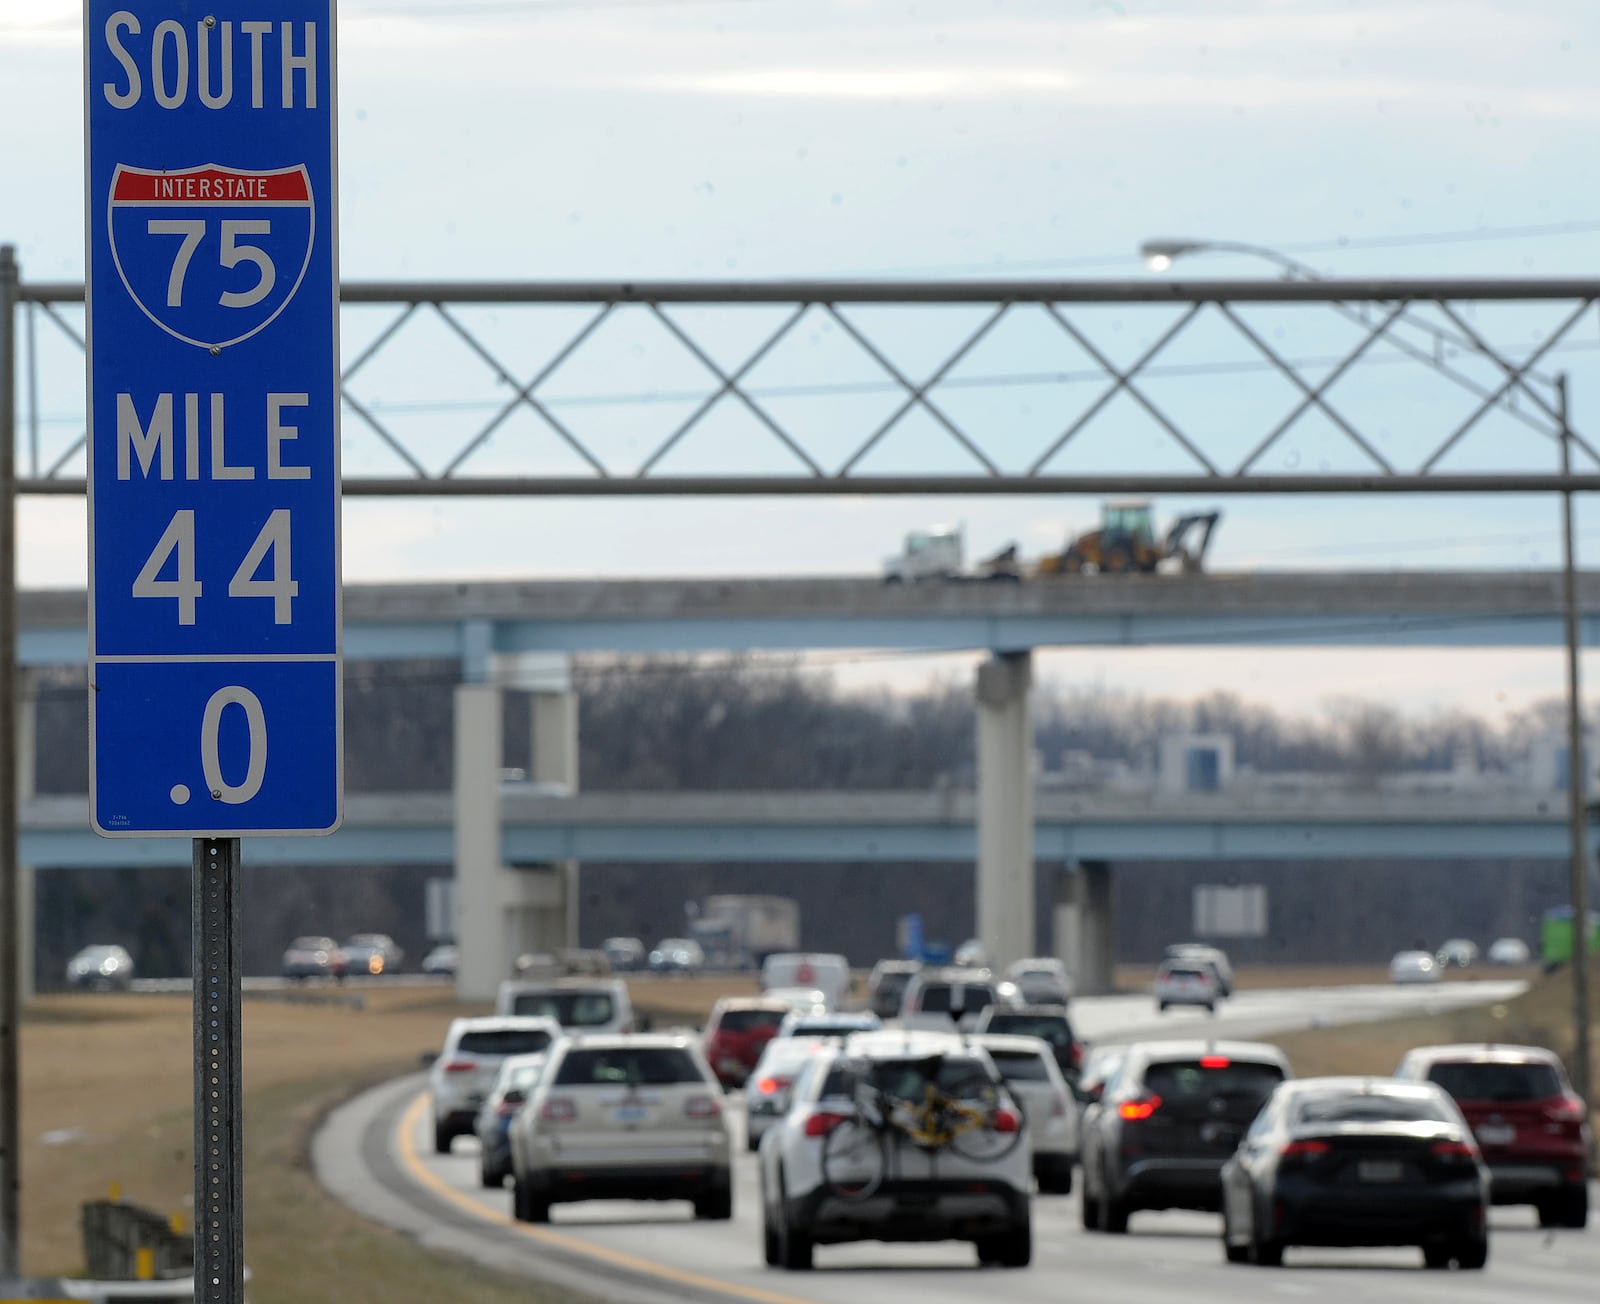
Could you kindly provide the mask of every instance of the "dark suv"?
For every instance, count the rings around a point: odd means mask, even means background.
[[[991,1005],[981,1013],[974,1031],[980,1033],[993,1033],[1039,1037],[1049,1045],[1058,1066],[1069,1084],[1077,1081],[1082,1065],[1083,1048],[1076,1036],[1065,1007],[1060,1005],[1028,1005],[1015,1008]]]
[[[1591,1143],[1583,1101],[1571,1089],[1558,1056],[1546,1049],[1528,1046],[1471,1044],[1419,1047],[1407,1052],[1394,1073],[1397,1078],[1433,1082],[1452,1097],[1475,1135],[1489,1174],[1492,1204],[1533,1204],[1542,1227],[1584,1228],[1588,1217],[1587,1163]]]
[[[1220,1172],[1271,1090],[1293,1074],[1281,1050],[1263,1042],[1171,1042],[1134,1043],[1117,1071],[1085,1111],[1080,1142],[1083,1173],[1082,1218],[1085,1229],[1125,1233],[1130,1213],[1138,1210],[1175,1208],[1220,1211]]]
[[[911,979],[922,967],[920,960],[887,959],[876,962],[870,974],[867,984],[869,1009],[881,1019],[891,1019],[899,1014],[904,991]]]

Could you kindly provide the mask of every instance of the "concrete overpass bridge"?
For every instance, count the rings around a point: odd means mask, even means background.
[[[452,795],[349,798],[345,830],[325,840],[250,839],[251,862],[455,864],[460,935],[480,942],[464,950],[463,991],[489,992],[515,953],[560,945],[571,932],[576,863],[586,860],[958,859],[977,862],[978,935],[1002,958],[1032,949],[1035,858],[1072,862],[1080,957],[1109,956],[1109,865],[1117,859],[1565,854],[1561,803],[1507,797],[1505,808],[1461,798],[1407,811],[1355,803],[1343,811],[1284,803],[1252,810],[1213,796],[1191,809],[1148,798],[1123,803],[1033,792],[1028,705],[1033,647],[1178,645],[1559,646],[1563,640],[1560,575],[1543,572],[1399,572],[1355,575],[1318,573],[1104,576],[1018,583],[950,582],[891,587],[865,578],[518,581],[346,587],[345,653],[352,660],[431,657],[460,662]],[[577,791],[577,719],[566,654],[835,649],[841,647],[989,652],[976,677],[978,791],[935,794],[583,795],[550,801],[507,794],[500,783],[502,695],[508,681],[533,692],[531,779]],[[23,863],[188,862],[187,841],[94,839],[81,800],[33,798],[31,722],[23,712]],[[86,595],[51,590],[20,595],[19,658],[22,667],[84,664]],[[1584,641],[1600,643],[1600,574],[1579,577]]]

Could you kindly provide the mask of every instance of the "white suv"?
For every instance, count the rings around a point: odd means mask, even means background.
[[[974,1035],[970,1040],[984,1048],[1025,1112],[1031,1149],[1033,1173],[1042,1194],[1071,1194],[1074,1171],[1079,1155],[1079,1107],[1059,1068],[1052,1047],[1040,1037],[994,1033]]]
[[[759,1149],[765,1262],[794,1271],[812,1268],[814,1246],[865,1240],[918,1242],[955,1239],[973,1240],[981,1263],[1025,1267],[1031,1258],[1031,1162],[1022,1113],[984,1050],[948,1033],[881,1031],[853,1035],[842,1044],[819,1049],[794,1084],[789,1112],[763,1136]],[[982,1117],[981,1127],[945,1122],[938,1140],[905,1112],[926,1101],[929,1086],[969,1119]]]
[[[533,1017],[488,1017],[462,1017],[451,1021],[442,1050],[432,1063],[429,1071],[435,1152],[447,1155],[456,1136],[473,1134],[478,1111],[494,1084],[502,1061],[509,1055],[543,1052],[563,1033],[554,1019]]]
[[[497,990],[495,1013],[501,1015],[543,1016],[554,1020],[570,1033],[626,1033],[634,1030],[634,1017],[627,983],[618,978],[564,978],[552,980],[513,979],[502,982]]]
[[[696,1218],[726,1220],[732,1216],[730,1140],[721,1089],[693,1036],[686,1034],[568,1036],[553,1047],[538,1083],[508,1128],[514,1189],[513,1213],[519,1221],[548,1222],[552,1203],[598,1199],[692,1200]]]

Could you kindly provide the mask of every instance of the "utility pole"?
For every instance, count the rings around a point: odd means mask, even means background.
[[[1567,665],[1568,730],[1568,782],[1570,842],[1569,893],[1573,914],[1573,947],[1571,963],[1575,1033],[1574,1062],[1571,1066],[1574,1086],[1586,1103],[1592,1105],[1588,983],[1588,856],[1584,799],[1588,768],[1584,747],[1579,667],[1579,621],[1577,608],[1572,489],[1562,490],[1564,563],[1563,588]],[[1556,378],[1562,477],[1570,475],[1571,458],[1566,373]]]
[[[15,341],[14,318],[18,295],[19,275],[14,245],[0,245],[0,1278],[20,1277],[19,1207],[18,1046],[19,889],[18,730],[17,692],[19,687],[16,590]]]

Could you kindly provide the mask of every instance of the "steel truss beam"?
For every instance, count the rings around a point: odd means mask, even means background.
[[[1445,493],[1600,489],[1600,453],[1569,416],[1567,438],[1594,466],[1564,469],[1558,461],[1562,430],[1550,378],[1536,371],[1556,349],[1592,346],[1600,280],[1166,280],[1129,281],[492,283],[376,282],[346,284],[340,297],[347,309],[393,308],[393,314],[343,372],[346,438],[361,437],[401,474],[347,473],[344,492],[353,496],[1090,494]],[[590,402],[681,400],[692,409],[627,465],[555,409],[579,400],[550,392],[549,383],[615,321],[645,321],[682,353],[684,387],[664,396],[655,376],[608,371],[606,392]],[[1025,448],[994,414],[960,420],[940,398],[985,380],[953,374],[1007,321],[1026,309],[1085,365],[1076,371],[986,378],[991,385],[1101,381],[1100,392],[1071,419]],[[466,350],[446,379],[453,384],[465,363],[485,370],[498,391],[487,421],[452,424],[422,449],[396,430],[369,367],[429,317]],[[1282,417],[1239,427],[1249,453],[1225,458],[1199,429],[1209,401],[1170,394],[1159,407],[1147,389],[1152,379],[1206,369],[1162,362],[1160,357],[1202,320],[1249,346],[1251,360],[1218,368],[1272,377],[1294,391]],[[782,356],[808,316],[858,353],[878,379],[854,387],[889,394],[888,416],[871,415],[827,457],[775,410],[772,399],[853,392],[837,382],[775,387],[754,374]],[[1422,442],[1406,460],[1384,449],[1382,434],[1334,403],[1352,377],[1379,362],[1398,364],[1476,402],[1465,417],[1413,435]],[[83,301],[81,284],[19,284],[27,330],[16,334],[28,383],[27,465],[18,491],[38,495],[82,494],[81,433],[59,450],[40,451],[37,326],[53,327],[80,350],[83,336],[64,309]],[[882,308],[979,310],[980,319],[922,373],[895,360],[884,323],[862,320]],[[493,349],[463,313],[487,307],[524,310],[585,308],[583,320],[538,357],[509,359],[504,342]],[[1129,399],[1167,442],[1166,457],[1194,470],[1158,468],[1130,440],[1122,465],[1065,466],[1097,424],[1120,436],[1113,400]],[[671,458],[727,401],[753,419],[750,435],[718,444],[719,474],[672,472]],[[779,322],[757,322],[730,365],[684,317],[697,309],[787,308]],[[1263,458],[1314,412],[1326,439],[1359,465],[1312,470],[1266,468]],[[1515,445],[1496,445],[1496,465],[1479,470],[1440,467],[1493,412],[1526,428]],[[1240,309],[1292,305],[1329,356],[1296,357],[1296,340],[1270,339]],[[1472,320],[1480,305],[1547,307],[1556,321],[1520,327],[1516,347],[1496,342]],[[522,408],[585,470],[576,474],[541,474],[531,435],[506,429]],[[1117,363],[1092,309],[1124,308],[1148,339],[1128,366]],[[912,412],[929,421],[909,465],[883,466],[884,444]],[[504,445],[492,470],[474,467],[497,432],[531,470],[506,469]],[[768,472],[774,451],[794,470]],[[970,469],[928,470],[955,458]]]

